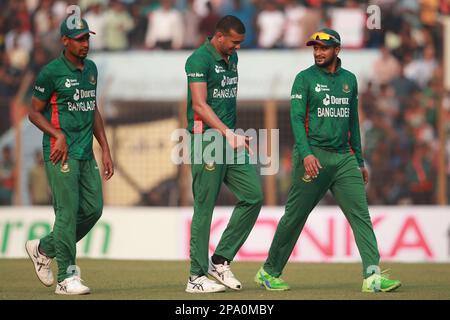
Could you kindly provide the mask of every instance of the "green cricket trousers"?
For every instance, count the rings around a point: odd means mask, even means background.
[[[97,164],[95,160],[79,160],[69,159],[63,167],[60,163],[54,164],[50,161],[45,161],[45,166],[46,172],[53,197],[53,205],[55,213],[55,220],[52,232],[48,235],[40,240],[40,247],[46,255],[52,258],[56,258],[58,266],[58,282],[62,281],[66,278],[71,276],[76,264],[76,243],[84,237],[92,228],[101,216],[103,207],[102,188],[102,183]]]
[[[363,277],[367,277],[374,272],[373,268],[379,265],[379,254],[377,243],[369,213],[364,182],[355,157],[351,152],[345,153],[330,152],[316,147],[311,147],[313,154],[317,157],[323,168],[319,170],[319,174],[315,180],[306,175],[303,161],[294,150],[293,163],[292,182],[284,214],[278,224],[276,232],[270,248],[268,257],[264,265],[264,270],[274,277],[280,276],[290,256],[310,213],[328,190],[330,190],[347,219],[352,229],[358,249],[362,259],[363,267]]]
[[[209,262],[208,253],[211,223],[214,207],[223,182],[237,198],[237,202],[227,226],[223,233],[214,253],[232,262],[236,254],[247,238],[257,220],[263,201],[263,195],[259,176],[257,174],[255,166],[249,164],[247,152],[234,152],[232,156],[234,164],[225,163],[225,156],[222,164],[206,161],[201,156],[202,163],[194,163],[194,153],[202,155],[202,151],[211,142],[202,142],[194,149],[194,136],[202,136],[192,134],[191,154],[192,189],[194,200],[194,212],[191,227],[190,252],[191,266],[190,275],[207,275]],[[224,138],[222,149],[225,155],[226,141]],[[244,164],[238,164],[241,157],[246,159]]]

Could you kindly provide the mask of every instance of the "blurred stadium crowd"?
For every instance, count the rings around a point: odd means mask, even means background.
[[[11,103],[26,73],[34,74],[60,51],[59,24],[66,15],[66,8],[72,4],[79,5],[83,11],[83,16],[98,36],[91,38],[91,51],[156,50],[194,49],[213,31],[216,21],[225,14],[236,15],[246,24],[247,34],[243,49],[291,49],[302,48],[309,34],[321,27],[330,26],[345,34],[351,20],[351,36],[345,46],[350,49],[373,49],[380,53],[373,65],[374,77],[361,87],[360,94],[364,155],[372,176],[368,192],[369,204],[436,204],[437,147],[437,112],[439,104],[449,105],[443,86],[442,61],[443,39],[438,17],[450,14],[450,0],[380,0],[364,1],[322,0],[149,0],[85,0],[75,1],[53,0],[1,0],[0,5],[0,136],[12,125]],[[0,204],[10,204],[14,183],[11,147],[0,154]],[[290,152],[286,149],[281,155],[281,171],[278,178],[281,195],[278,201],[283,205],[290,177]],[[366,29],[367,5],[376,4],[381,8],[381,29]],[[49,202],[48,195],[41,192],[34,204]],[[35,169],[36,180],[45,180],[45,176]],[[36,155],[36,164],[43,161]],[[36,192],[43,189],[36,186]]]

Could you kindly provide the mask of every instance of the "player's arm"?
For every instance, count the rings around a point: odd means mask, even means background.
[[[241,135],[234,134],[217,116],[211,107],[207,102],[207,77],[209,70],[208,62],[204,60],[199,56],[190,56],[187,61],[185,67],[192,99],[192,106],[193,110],[200,118],[204,122],[210,127],[217,130],[224,136],[225,136],[228,142],[233,149],[239,149],[243,147],[247,148],[250,154],[254,154],[253,153],[248,144],[249,138]]]
[[[308,95],[308,91],[303,78],[302,75],[298,75],[295,80],[291,92],[291,108],[290,112],[291,116],[291,127],[292,127],[295,139],[296,148],[303,162],[306,173],[312,177],[316,177],[319,172],[319,168],[322,168],[320,162],[313,154],[308,142],[306,130],[306,126]]]
[[[217,116],[215,112],[212,109],[207,103],[207,82],[194,82],[189,84],[191,92],[193,110],[209,127],[217,129],[222,135],[226,135],[226,130],[229,129]]]
[[[358,104],[358,89],[356,79],[355,80],[355,86],[354,88],[350,106],[350,144],[357,160],[359,166],[363,175],[364,181],[367,185],[368,181],[368,172],[364,165],[364,161],[362,157],[362,153],[361,142],[359,121]]]
[[[55,164],[59,162],[65,163],[68,157],[68,148],[64,134],[61,130],[56,128],[44,117],[43,113],[54,90],[53,83],[50,78],[45,72],[41,72],[38,76],[35,84],[34,91],[31,103],[31,109],[28,116],[30,121],[43,132],[52,137],[55,138],[55,143],[50,156],[50,160]]]
[[[104,177],[107,181],[113,176],[114,172],[114,167],[111,155],[109,146],[105,132],[104,127],[103,120],[100,113],[96,107],[95,112],[94,125],[93,129],[94,135],[99,144],[102,149],[102,161],[104,173]]]
[[[192,102],[193,111],[210,127],[218,130],[221,134],[227,138],[227,140],[233,149],[238,149],[243,147],[247,148],[251,156],[253,153],[248,143],[250,138],[242,135],[238,135],[234,133],[218,118],[216,114],[208,104],[207,101],[207,82],[193,82],[189,84],[191,92]]]

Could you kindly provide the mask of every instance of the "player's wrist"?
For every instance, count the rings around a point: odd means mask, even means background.
[[[63,132],[61,130],[57,130],[55,134],[55,138],[59,140],[61,139],[65,140],[65,136]]]
[[[225,128],[225,134],[224,134],[227,140],[230,141],[234,141],[236,139],[237,135],[231,130],[227,128],[226,130]]]
[[[315,156],[311,153],[309,153],[303,156],[303,160],[301,161],[304,161],[311,156]]]
[[[106,153],[106,155],[110,155],[110,151],[109,146],[104,146],[106,147],[100,147],[102,148],[102,152],[105,156]]]

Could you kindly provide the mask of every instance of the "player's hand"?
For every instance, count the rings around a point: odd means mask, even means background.
[[[233,149],[237,149],[238,150],[242,148],[246,148],[251,156],[252,154],[253,156],[253,151],[250,147],[248,142],[252,140],[252,137],[248,137],[243,135],[239,135],[227,130],[226,139]]]
[[[317,176],[319,173],[319,169],[323,168],[322,167],[318,159],[313,155],[308,155],[303,159],[303,163],[305,168],[306,173],[310,176],[314,178],[317,178]]]
[[[114,172],[114,167],[113,163],[109,150],[107,150],[102,152],[102,159],[103,167],[104,173],[103,171],[104,179],[107,180],[108,180],[113,176]]]
[[[56,136],[56,140],[54,146],[54,147],[50,155],[50,159],[54,165],[55,164],[58,163],[60,160],[63,165],[65,163],[68,157],[68,147],[66,141],[65,136],[62,132],[58,132],[60,133]]]
[[[368,184],[369,180],[369,174],[367,168],[363,167],[360,167],[360,170],[362,174],[363,178],[365,184]]]

